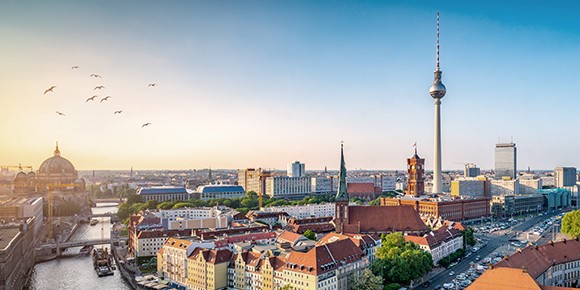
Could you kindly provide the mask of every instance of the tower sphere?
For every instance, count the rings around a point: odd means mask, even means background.
[[[441,82],[440,74],[441,72],[439,71],[435,73],[439,73],[439,77],[436,76],[436,80],[433,83],[429,90],[430,95],[435,99],[440,99],[444,97],[446,93],[446,89],[445,85]]]

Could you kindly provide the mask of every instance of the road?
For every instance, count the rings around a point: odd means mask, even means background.
[[[438,285],[442,285],[446,283],[452,282],[455,277],[448,274],[453,271],[457,274],[464,272],[468,270],[471,262],[475,262],[476,256],[480,256],[482,259],[491,254],[504,244],[508,243],[509,237],[510,234],[516,231],[521,232],[529,229],[535,225],[550,217],[558,214],[558,212],[557,212],[542,216],[536,216],[519,223],[510,229],[490,234],[476,235],[483,240],[487,240],[487,245],[476,252],[467,257],[465,257],[455,266],[445,270],[431,278],[432,283],[429,287],[423,288],[420,284],[415,287],[417,289],[433,289]]]

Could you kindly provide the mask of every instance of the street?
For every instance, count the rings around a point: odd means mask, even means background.
[[[510,229],[488,234],[476,234],[476,237],[480,238],[484,244],[486,241],[488,245],[483,247],[476,252],[464,258],[455,266],[445,270],[431,278],[431,282],[429,286],[424,289],[433,289],[437,286],[443,286],[443,284],[453,282],[453,280],[457,274],[467,271],[470,267],[470,262],[478,262],[475,257],[480,256],[482,260],[485,257],[489,255],[503,245],[508,244],[511,234],[515,232],[522,232],[527,230],[546,219],[561,213],[559,211],[542,216],[535,216],[517,224]],[[422,285],[416,285],[414,289],[423,289],[423,287]],[[448,274],[452,271],[456,273],[452,277]],[[546,236],[543,240],[548,239],[549,242],[550,237]]]

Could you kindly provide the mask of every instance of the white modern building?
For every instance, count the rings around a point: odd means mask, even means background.
[[[274,198],[300,198],[311,193],[312,186],[311,183],[311,178],[305,177],[298,177],[276,176],[271,177],[266,178],[265,192],[269,197]]]
[[[311,192],[317,194],[328,194],[332,192],[333,190],[333,177],[315,177],[311,178]]]
[[[282,206],[262,207],[260,210],[264,212],[286,212],[290,218],[291,217],[300,219],[304,218],[321,217],[333,217],[335,213],[335,203],[322,203],[320,204],[297,205],[295,206]]]

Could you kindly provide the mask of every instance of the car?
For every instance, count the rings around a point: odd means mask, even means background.
[[[431,282],[429,281],[427,281],[422,284],[422,285],[424,288],[428,288],[430,286]]]
[[[454,273],[456,272],[452,271],[450,273],[449,271],[449,276],[452,276],[456,274]]]
[[[436,285],[434,288],[434,290],[439,290],[444,288],[440,285]]]

